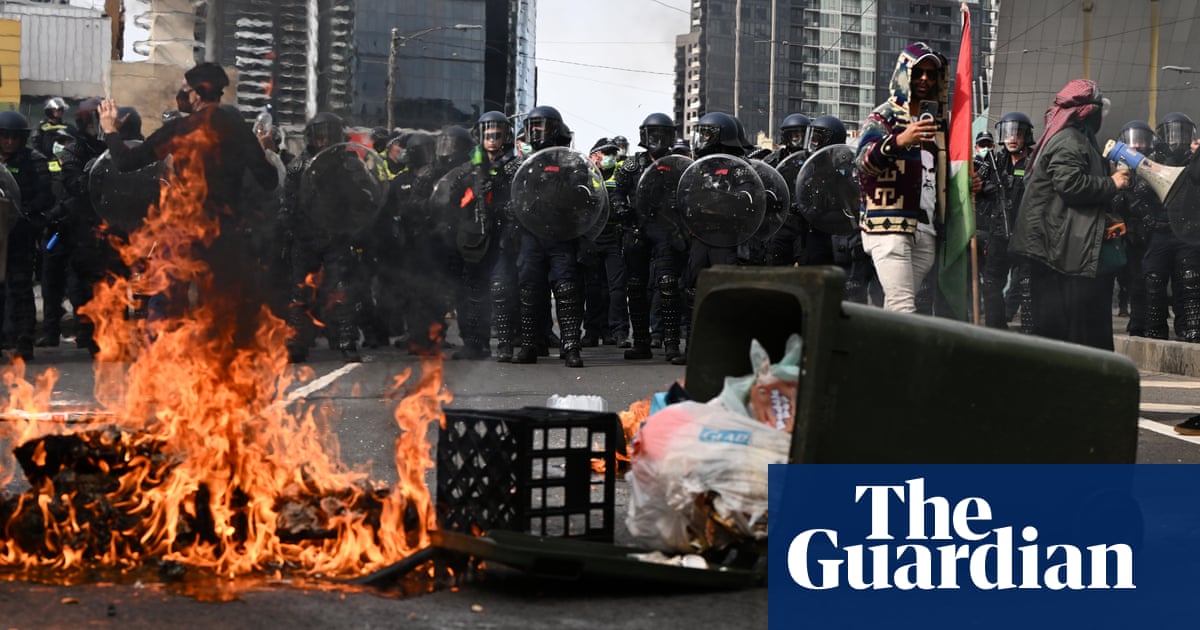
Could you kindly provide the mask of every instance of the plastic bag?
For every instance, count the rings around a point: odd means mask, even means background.
[[[633,537],[639,544],[655,549],[674,552],[700,552],[748,540],[761,541],[767,538],[768,464],[786,462],[792,437],[714,402],[705,404],[689,401],[671,405],[647,419],[632,444],[629,507],[626,523]]]
[[[776,429],[791,432],[793,427],[800,368],[799,364],[802,350],[802,342],[799,335],[791,334],[786,343],[784,356],[779,363],[771,365],[768,353],[756,339],[751,341],[750,360],[755,372],[747,376],[726,377],[722,390],[717,399],[725,408],[748,416]]]

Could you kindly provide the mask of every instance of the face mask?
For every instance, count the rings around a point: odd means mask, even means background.
[[[615,167],[617,156],[613,155],[604,155],[600,161],[600,167],[605,170],[610,169]]]
[[[519,148],[522,155],[529,155],[533,153],[532,144],[524,142],[519,143]]]
[[[65,146],[57,142],[53,143],[52,151],[53,155],[57,158],[61,158],[63,152],[65,148]]]
[[[977,155],[980,157],[985,157],[989,154],[990,150],[989,148],[981,148],[977,150]]]

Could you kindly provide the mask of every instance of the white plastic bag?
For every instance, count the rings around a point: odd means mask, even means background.
[[[771,364],[769,355],[756,338],[751,340],[750,359],[753,371],[750,375],[725,378],[722,390],[717,399],[725,408],[745,415],[784,431],[791,432],[793,427],[798,383],[800,375],[799,365],[802,349],[801,337],[794,333],[786,340],[784,356],[779,363]]]
[[[646,547],[673,552],[693,552],[721,546],[733,540],[765,540],[767,534],[768,464],[787,462],[791,436],[714,403],[683,402],[669,406],[648,418],[632,444],[630,479],[631,491],[627,525],[635,540]]]

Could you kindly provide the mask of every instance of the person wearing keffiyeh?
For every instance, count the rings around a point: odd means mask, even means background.
[[[1056,96],[1045,117],[1045,131],[1037,142],[1010,245],[1010,253],[1030,259],[1033,331],[1036,335],[1109,350],[1113,350],[1111,295],[1115,270],[1100,266],[1102,244],[1106,237],[1107,212],[1118,189],[1128,188],[1131,178],[1127,170],[1111,172],[1096,138],[1107,104],[1096,82],[1078,78],[1069,82]]]

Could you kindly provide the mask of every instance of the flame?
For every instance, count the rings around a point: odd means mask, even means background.
[[[45,441],[36,443],[25,467],[33,489],[8,501],[0,493],[0,568],[72,570],[95,566],[134,567],[153,559],[206,568],[220,575],[274,574],[283,566],[312,575],[356,575],[383,568],[429,544],[429,531],[437,525],[424,475],[433,465],[427,435],[432,422],[445,422],[441,407],[452,399],[445,387],[440,353],[420,356],[420,374],[407,370],[394,378],[391,395],[397,401],[395,457],[400,481],[390,490],[371,485],[366,474],[341,463],[335,438],[328,429],[335,415],[330,405],[296,407],[285,394],[299,377],[288,368],[285,341],[291,331],[263,307],[251,343],[235,343],[223,297],[214,292],[212,272],[198,253],[219,237],[221,222],[204,207],[207,194],[203,156],[213,154],[216,137],[197,130],[175,146],[174,171],[143,224],[125,240],[112,239],[131,275],[113,275],[96,285],[94,299],[78,310],[93,321],[100,350],[95,366],[95,415],[112,421],[74,434],[68,424],[40,422],[50,411],[57,372],[50,368],[30,382],[20,359],[0,371],[7,392],[6,421],[0,421],[0,442],[18,445],[56,434],[73,441],[59,453]],[[140,297],[191,288],[201,297],[180,318],[131,319]],[[12,453],[0,452],[0,489],[16,476]],[[79,463],[68,482],[51,468],[63,458]],[[103,488],[88,490],[76,481],[86,475]],[[45,475],[30,475],[29,467],[48,469]]]

